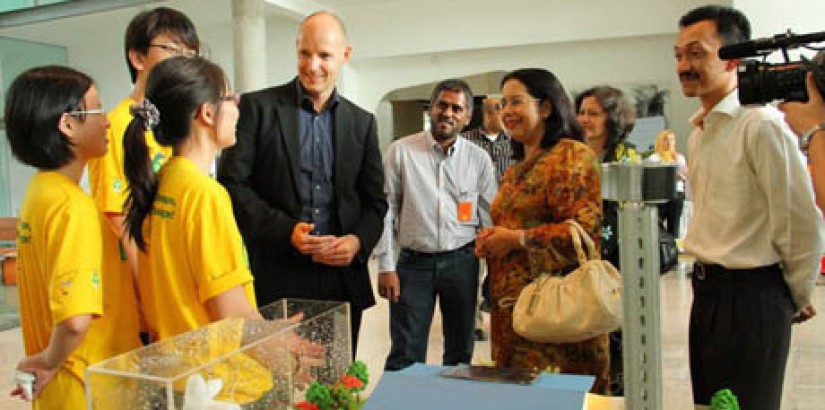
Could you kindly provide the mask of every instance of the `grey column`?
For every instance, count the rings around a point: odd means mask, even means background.
[[[266,52],[267,48],[266,35],[266,13],[264,0],[232,0],[234,47],[234,89],[239,92],[245,92],[264,88],[267,84],[266,64],[267,60]]]

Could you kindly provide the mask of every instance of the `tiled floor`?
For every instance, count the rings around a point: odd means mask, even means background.
[[[691,299],[690,283],[682,271],[674,271],[662,277],[661,291],[663,380],[664,410],[683,410],[692,409],[686,343],[687,317]],[[788,364],[782,410],[807,410],[822,409],[825,402],[825,317],[825,286],[818,286],[816,291],[818,316],[807,323],[797,326],[794,331],[791,354]],[[365,313],[358,358],[367,363],[373,381],[377,381],[380,377],[384,360],[389,349],[388,318],[388,303],[380,299],[378,305]],[[0,332],[0,409],[8,410],[29,409],[26,404],[9,398],[7,393],[11,388],[11,377],[14,365],[22,354],[20,332],[18,328]],[[428,355],[428,363],[439,364],[442,352],[440,320],[436,317],[430,336],[430,349]],[[489,342],[478,342],[474,360],[484,362],[489,361]],[[615,404],[612,408],[623,407]],[[374,387],[376,383],[372,382],[370,388]]]

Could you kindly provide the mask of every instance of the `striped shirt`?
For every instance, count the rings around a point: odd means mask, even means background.
[[[495,140],[488,138],[482,128],[479,127],[461,134],[462,136],[483,148],[490,156],[494,164],[496,171],[496,182],[500,183],[502,175],[507,168],[515,162],[510,141],[510,137],[503,132],[499,133]]]

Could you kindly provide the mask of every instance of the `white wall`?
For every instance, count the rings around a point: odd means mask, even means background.
[[[350,30],[351,37],[358,49],[360,58],[369,58],[498,47],[656,34],[673,32],[678,16],[686,9],[702,2],[686,0],[667,1],[655,0],[583,0],[574,2],[566,0],[454,0],[417,0],[402,1],[367,2],[338,11]]]
[[[528,66],[545,67],[555,72],[569,89],[574,90],[601,83],[623,86],[644,83],[655,83],[671,90],[668,115],[680,136],[687,134],[686,119],[698,105],[682,97],[674,72],[672,49],[678,17],[706,0],[629,0],[618,2],[611,0],[513,0],[504,4],[499,0],[397,0],[350,2],[337,8],[334,0],[329,3],[347,24],[354,49],[352,64],[343,71],[340,87],[342,93],[382,117],[383,138],[389,135],[386,119],[389,109],[380,105],[381,98],[394,89],[443,79],[494,70],[508,70]],[[1,30],[0,34],[65,46],[69,49],[69,63],[89,73],[98,81],[104,104],[111,107],[129,93],[131,87],[122,54],[122,38],[126,23],[140,10],[162,4],[182,10],[193,19],[212,59],[225,68],[229,77],[233,77],[231,15],[230,0],[175,0],[105,13]],[[749,13],[757,36],[773,34],[792,26],[799,34],[822,29],[821,16],[825,15],[825,3],[821,0],[788,0],[779,8],[774,0],[727,0],[720,3],[734,4]],[[295,74],[294,40],[299,23],[293,18],[271,12],[268,17],[267,83],[277,84],[290,80]]]

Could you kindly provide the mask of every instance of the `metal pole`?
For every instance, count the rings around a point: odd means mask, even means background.
[[[625,395],[625,408],[637,410],[662,410],[660,319],[659,308],[659,277],[658,216],[656,206],[638,202],[630,202],[619,208],[619,221],[620,259],[622,268],[624,317],[623,338],[623,352]]]

